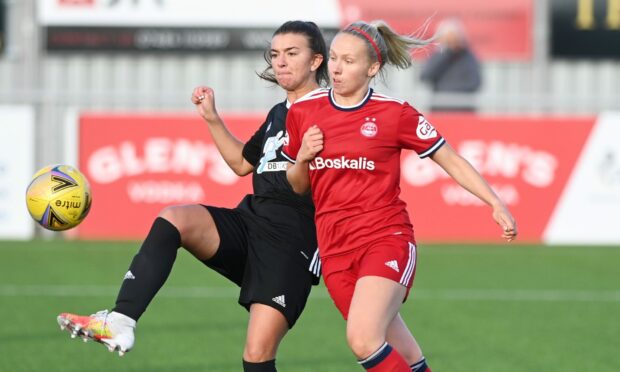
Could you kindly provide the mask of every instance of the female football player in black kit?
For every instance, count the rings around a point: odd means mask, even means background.
[[[263,123],[245,145],[229,132],[216,110],[213,90],[205,85],[195,88],[190,99],[206,123],[221,155],[233,171],[240,177],[253,173],[254,194],[246,196],[235,209],[198,205],[171,206],[161,211],[124,277],[113,312],[102,311],[88,317],[65,313],[58,316],[60,326],[69,330],[73,336],[96,340],[122,355],[133,347],[136,323],[169,275],[180,247],[184,248],[208,266],[240,286],[239,303],[250,311],[243,357],[243,371],[276,371],[275,358],[278,345],[303,311],[312,285],[318,283],[319,264],[314,219],[314,207],[309,195],[300,196],[293,192],[286,178],[286,161],[279,152],[286,138],[285,121],[289,105],[327,80],[325,40],[314,22],[291,21],[285,23],[274,33],[266,59],[268,67],[259,77],[277,84],[286,91],[286,100],[274,106]]]

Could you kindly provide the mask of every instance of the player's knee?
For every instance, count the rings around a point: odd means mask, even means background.
[[[263,342],[256,342],[248,341],[245,346],[244,351],[243,359],[248,362],[254,363],[258,363],[267,361],[271,360],[275,358],[276,348],[269,345]]]
[[[384,344],[385,338],[381,335],[370,332],[364,327],[352,326],[348,323],[347,328],[347,341],[350,348],[359,359],[363,359],[374,353],[376,351]]]
[[[192,211],[191,209],[195,206],[187,205],[177,205],[175,206],[170,206],[166,207],[159,212],[158,216],[165,219],[177,228],[182,238],[190,235],[192,231],[193,225],[195,222],[192,216]]]
[[[183,222],[183,212],[184,206],[168,206],[159,211],[158,217],[164,218],[169,222],[174,225],[178,228]]]

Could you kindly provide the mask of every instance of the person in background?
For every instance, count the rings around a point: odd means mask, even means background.
[[[349,346],[363,368],[373,372],[430,372],[422,351],[400,315],[400,310],[410,291],[417,266],[417,247],[406,203],[400,199],[400,158],[403,149],[415,150],[421,158],[430,158],[440,166],[458,183],[490,207],[492,218],[500,226],[502,237],[510,242],[517,237],[516,222],[506,206],[472,165],[457,153],[423,115],[406,102],[374,91],[369,85],[387,64],[404,69],[411,65],[411,49],[426,44],[425,41],[397,34],[384,21],[355,22],[338,33],[331,43],[328,66],[332,88],[315,90],[292,104],[287,119],[288,143],[281,152],[291,163],[287,171],[287,177],[294,191],[301,194],[311,191],[316,208],[316,220],[323,278],[332,299],[346,321],[346,335]]]
[[[276,372],[275,356],[280,342],[301,315],[313,284],[318,284],[319,266],[313,204],[309,195],[298,195],[292,191],[286,177],[286,160],[280,153],[286,138],[285,121],[289,105],[327,81],[326,46],[321,31],[314,22],[290,21],[279,27],[272,37],[270,50],[264,55],[269,67],[259,76],[265,80],[278,84],[286,94],[286,99],[272,107],[264,122],[247,143],[241,142],[230,133],[216,110],[214,92],[209,86],[199,86],[192,91],[191,101],[206,123],[219,151],[231,169],[239,176],[252,174],[254,194],[248,195],[233,209],[202,205],[184,205],[167,207],[160,212],[125,276],[112,312],[105,310],[90,316],[62,313],[57,319],[61,329],[67,329],[72,336],[99,342],[122,355],[132,349],[136,324],[171,272],[178,250],[181,246],[210,268],[232,281],[240,287],[239,303],[250,312],[243,357],[243,371],[248,372]]]
[[[431,111],[475,111],[474,93],[480,89],[482,81],[480,63],[471,49],[462,23],[456,19],[452,18],[443,21],[438,25],[437,36],[439,47],[429,58],[423,66],[420,77],[422,81],[430,85],[433,92],[440,96],[432,98]]]

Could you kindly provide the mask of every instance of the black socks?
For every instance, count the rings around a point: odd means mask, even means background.
[[[125,276],[116,301],[116,305],[113,311],[121,313],[137,321],[167,279],[172,269],[181,241],[180,233],[177,228],[164,218],[158,217],[154,221],[150,231],[143,243],[139,251],[134,257],[128,271]]]
[[[248,362],[244,360],[243,361],[243,368],[244,372],[277,372],[275,365],[275,359],[273,360],[257,363]]]

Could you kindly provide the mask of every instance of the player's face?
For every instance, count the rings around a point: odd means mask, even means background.
[[[340,33],[334,39],[330,47],[328,66],[332,87],[336,96],[348,97],[366,94],[371,78],[377,73],[379,64],[370,60],[365,42],[357,36],[345,33]]]
[[[272,40],[270,54],[272,66],[276,79],[281,87],[288,91],[295,91],[315,82],[315,73],[322,60],[319,56],[315,55],[308,43],[307,37],[303,34],[289,33],[275,35]],[[320,59],[317,64],[318,57]]]

